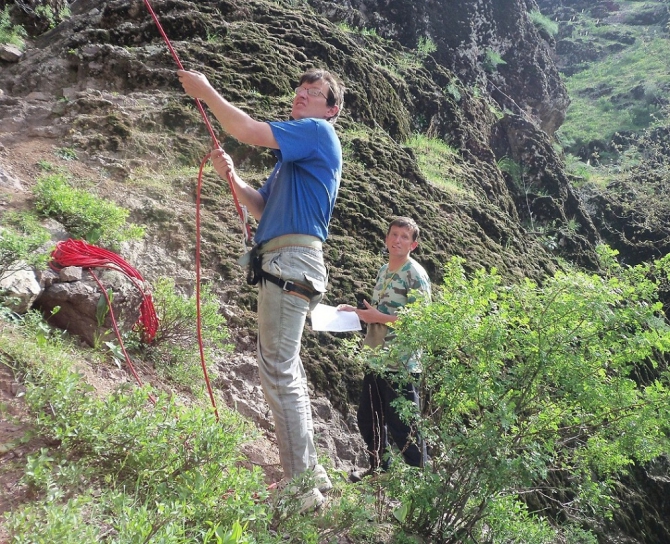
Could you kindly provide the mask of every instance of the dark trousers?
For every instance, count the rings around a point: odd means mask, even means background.
[[[395,382],[374,374],[365,374],[363,384],[363,389],[357,415],[358,427],[367,446],[370,459],[371,468],[387,470],[389,466],[389,462],[385,455],[389,446],[389,436],[400,450],[406,463],[411,466],[424,466],[427,459],[425,443],[414,433],[409,425],[402,421],[390,403],[401,395],[418,406],[419,402],[418,392],[413,384],[405,384],[401,385]]]

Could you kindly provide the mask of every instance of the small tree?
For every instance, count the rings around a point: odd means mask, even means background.
[[[614,505],[613,484],[634,463],[643,463],[668,452],[668,370],[654,355],[670,350],[670,328],[656,299],[657,285],[651,274],[667,277],[670,259],[631,268],[617,266],[610,251],[600,251],[608,273],[593,276],[582,272],[558,273],[541,286],[529,280],[513,286],[504,285],[495,270],[466,277],[461,259],[455,258],[445,266],[444,286],[431,305],[408,307],[398,325],[398,342],[391,350],[422,351],[424,368],[422,376],[423,418],[413,417],[433,451],[431,469],[423,471],[399,466],[398,477],[389,479],[387,493],[403,502],[398,516],[406,530],[418,533],[434,543],[493,542],[553,542],[565,538],[573,542],[594,542],[594,537],[581,527],[606,518]],[[653,368],[653,378],[642,381],[634,370],[643,366]],[[401,407],[411,419],[411,406]]]

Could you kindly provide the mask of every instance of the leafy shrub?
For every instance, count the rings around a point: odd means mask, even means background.
[[[387,494],[403,502],[402,527],[435,543],[493,541],[522,542],[524,533],[542,535],[536,542],[556,542],[575,529],[559,525],[563,516],[585,526],[593,519],[604,521],[614,505],[615,479],[633,464],[645,463],[668,451],[668,369],[659,353],[670,351],[670,329],[657,299],[657,278],[666,279],[670,270],[670,257],[652,264],[626,268],[616,265],[613,252],[600,248],[606,274],[599,276],[578,272],[558,273],[540,286],[528,280],[513,286],[503,285],[500,276],[480,270],[468,279],[458,257],[446,265],[443,288],[431,304],[407,309],[398,326],[398,340],[390,354],[409,351],[423,353],[422,394],[425,418],[419,418],[408,405],[399,402],[399,410],[418,427],[433,450],[432,468],[424,471],[400,465],[388,481]],[[635,369],[653,368],[653,377],[642,381]],[[515,508],[495,507],[509,496]],[[490,531],[501,530],[501,540]]]
[[[40,251],[50,238],[49,233],[37,223],[36,219],[27,215],[11,214],[7,213],[1,221],[7,228],[0,227],[0,280],[19,270],[31,267],[41,269],[45,267],[49,257],[47,252]]]
[[[36,6],[35,11],[36,16],[41,20],[43,24],[47,29],[51,29],[57,26],[58,24],[71,16],[71,12],[66,3],[65,7],[57,11],[47,4]]]
[[[157,369],[181,383],[192,385],[202,382],[202,378],[197,331],[197,301],[195,296],[187,297],[180,294],[175,288],[174,279],[162,277],[155,282],[153,294],[154,304],[159,320],[159,327],[155,338],[148,350],[148,356]],[[230,350],[232,346],[225,342],[230,338],[224,317],[219,311],[220,305],[208,285],[203,285],[201,291],[201,326],[206,358],[211,358],[217,349]]]
[[[38,494],[46,493],[45,502],[11,514],[10,529],[32,540],[41,535],[44,542],[65,540],[49,540],[67,529],[69,519],[73,527],[83,520],[99,529],[111,524],[121,530],[125,542],[144,541],[150,533],[167,541],[188,541],[206,530],[207,521],[231,525],[240,519],[264,525],[266,507],[253,498],[265,491],[260,471],[239,468],[241,444],[254,436],[252,428],[233,412],[224,411],[219,422],[215,421],[212,413],[197,407],[183,408],[161,398],[154,408],[147,401],[147,391],[137,389],[105,399],[97,399],[90,388],[81,382],[81,377],[69,370],[64,363],[30,373],[26,398],[41,434],[59,443],[58,449],[29,460],[25,481]],[[89,530],[85,536],[80,528],[82,542],[96,542],[96,531]],[[72,503],[63,499],[76,490],[78,498]],[[63,521],[55,525],[50,522],[56,515]],[[93,500],[99,507],[90,509]]]
[[[542,14],[539,10],[530,10],[529,15],[530,19],[537,28],[544,31],[551,36],[556,36],[558,33],[559,27],[557,22],[553,21],[546,16]]]
[[[126,226],[126,220],[129,214],[127,210],[109,201],[96,196],[86,191],[72,187],[64,175],[57,173],[39,179],[34,189],[36,197],[36,209],[43,215],[54,218],[63,224],[73,237],[84,239],[90,243],[108,244],[114,246],[125,240],[141,238],[144,234],[143,228],[132,224]]]
[[[6,5],[0,13],[0,43],[3,43],[13,45],[21,49],[23,49],[25,45],[25,38],[27,34],[24,28],[19,25],[13,25],[10,16],[10,6]]]

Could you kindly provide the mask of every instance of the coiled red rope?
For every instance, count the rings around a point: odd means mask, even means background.
[[[115,333],[127,364],[139,386],[144,386],[124,346],[108,294],[92,268],[101,268],[114,270],[123,274],[131,281],[141,294],[140,316],[136,325],[139,325],[144,342],[150,343],[155,338],[159,325],[159,321],[155,311],[151,294],[145,288],[145,282],[140,273],[114,252],[89,244],[82,240],[69,239],[57,243],[52,253],[50,264],[52,268],[57,269],[72,266],[80,267],[87,270],[96,282],[106,300]],[[156,405],[156,398],[149,393],[149,400]]]
[[[140,316],[137,323],[141,329],[143,340],[148,343],[152,342],[158,329],[159,322],[154,307],[151,293],[144,286],[145,281],[141,274],[116,253],[90,244],[82,240],[69,240],[58,242],[52,253],[52,264],[54,268],[73,266],[89,269],[94,268],[102,268],[115,270],[127,276],[142,295],[142,301],[140,307]]]

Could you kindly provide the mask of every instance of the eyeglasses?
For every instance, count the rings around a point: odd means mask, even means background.
[[[298,95],[301,91],[305,91],[309,96],[314,97],[318,97],[319,95],[323,96],[328,101],[328,97],[319,89],[315,88],[309,88],[297,87],[295,90],[295,94]]]

